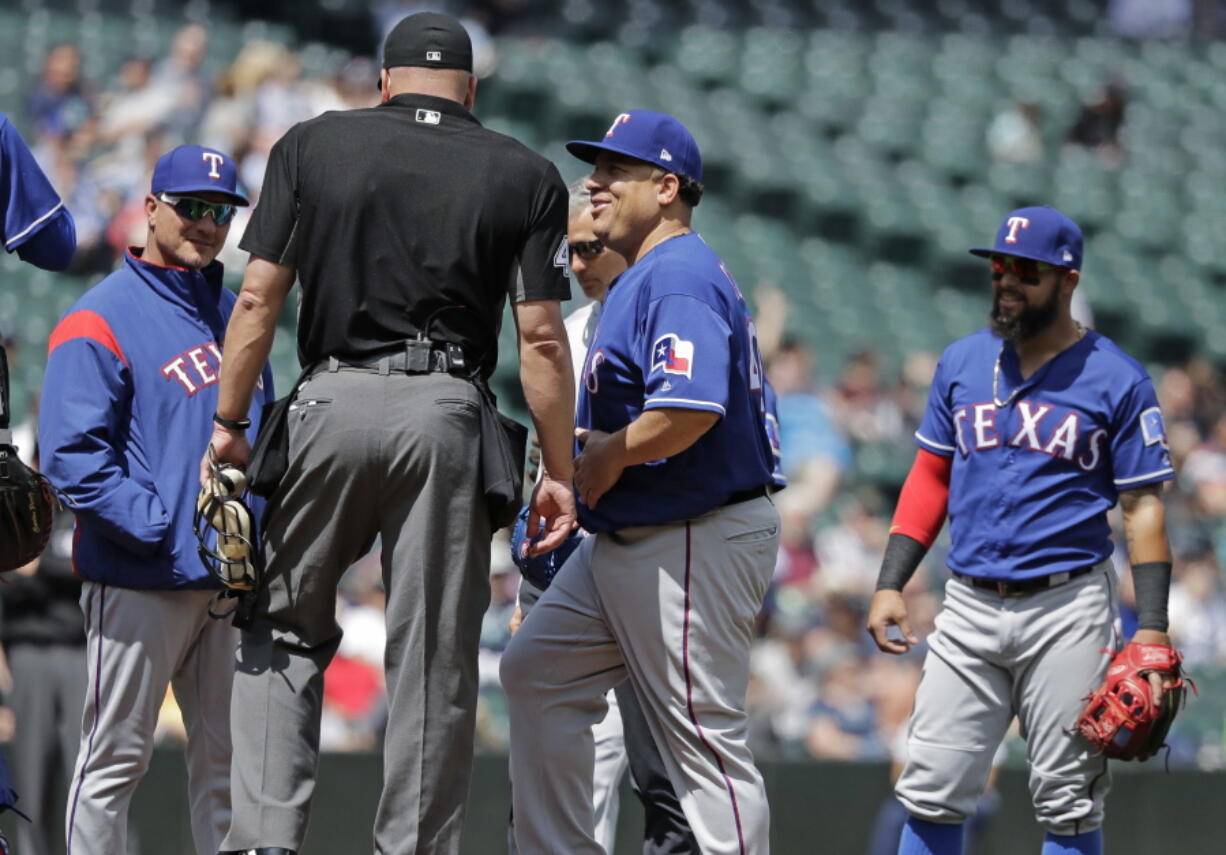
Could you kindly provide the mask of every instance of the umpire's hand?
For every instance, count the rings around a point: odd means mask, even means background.
[[[918,639],[912,632],[909,626],[906,606],[902,595],[899,591],[884,589],[876,592],[871,601],[867,621],[867,629],[880,650],[892,654],[901,654],[907,652],[911,645],[918,644]],[[890,626],[897,626],[904,637],[900,640],[889,639],[888,632]]]
[[[550,551],[561,545],[576,525],[576,507],[573,487],[570,479],[557,479],[546,473],[534,488],[530,502],[531,510],[527,518],[527,534],[530,539],[536,537],[543,529],[544,535],[529,548],[528,556],[536,556]],[[543,525],[540,517],[544,517]]]
[[[234,431],[219,425],[214,425],[214,429],[208,446],[200,462],[199,471],[200,485],[206,484],[212,475],[212,462],[217,465],[226,464],[245,470],[251,456],[252,450],[245,431]]]

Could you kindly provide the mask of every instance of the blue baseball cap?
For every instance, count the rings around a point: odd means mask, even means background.
[[[662,113],[646,110],[631,110],[617,115],[602,141],[595,142],[572,140],[565,145],[571,154],[588,163],[594,163],[599,152],[606,151],[623,154],[659,167],[664,170],[702,182],[702,161],[697,144],[690,132],[677,119]]]
[[[1047,263],[1061,267],[1080,270],[1083,256],[1083,239],[1081,230],[1073,220],[1055,209],[1047,206],[1034,206],[1015,210],[1005,217],[997,233],[994,248],[976,248],[968,251],[975,255],[985,257],[995,254],[1009,255]]]
[[[153,194],[166,193],[178,195],[205,192],[225,193],[235,205],[246,206],[250,203],[238,186],[237,165],[234,159],[215,150],[196,145],[181,145],[160,157],[154,167],[151,188]]]

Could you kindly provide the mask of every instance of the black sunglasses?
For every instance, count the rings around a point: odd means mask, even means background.
[[[220,227],[228,224],[233,218],[236,212],[236,205],[224,203],[215,203],[188,196],[177,196],[162,192],[157,198],[161,201],[172,206],[179,215],[189,220],[196,221],[203,219],[206,215],[211,214],[216,225]]]
[[[592,260],[599,256],[605,249],[603,242],[598,239],[594,239],[589,241],[582,241],[571,243],[569,249],[572,260],[575,254],[577,254],[586,261]]]

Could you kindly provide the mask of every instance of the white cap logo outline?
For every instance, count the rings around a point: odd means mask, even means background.
[[[1009,231],[1004,240],[1005,243],[1014,244],[1018,242],[1018,230],[1029,228],[1030,220],[1024,217],[1012,216],[1006,222],[1009,228]]]
[[[631,118],[631,114],[623,112],[616,117],[606,132],[605,137],[612,137],[619,124],[624,124],[629,122]]]
[[[217,179],[221,177],[219,170],[220,166],[225,162],[223,155],[215,152],[204,151],[202,154],[202,161],[207,161],[211,164],[208,174],[209,178]]]

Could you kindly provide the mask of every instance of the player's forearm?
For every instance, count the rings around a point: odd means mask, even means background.
[[[1132,570],[1139,630],[1165,633],[1168,627],[1167,611],[1172,564],[1169,542],[1166,535],[1164,507],[1161,496],[1161,484],[1121,493],[1120,498],[1125,534]]]
[[[557,301],[542,301],[534,305],[520,304],[515,308],[520,340],[520,379],[526,402],[540,440],[542,460],[545,472],[553,478],[570,479],[573,473],[574,383],[569,343]]]
[[[286,295],[294,282],[295,270],[253,256],[245,274],[242,288],[229,321],[224,344],[219,386],[217,412],[225,418],[236,419],[246,418],[257,381],[270,353],[275,335],[277,319]]]
[[[629,466],[672,457],[688,449],[719,420],[718,414],[701,410],[673,408],[658,408],[644,411],[637,419],[614,435],[622,445],[622,460],[625,466]]]
[[[1171,553],[1165,529],[1165,514],[1160,485],[1153,485],[1122,492],[1120,498],[1124,530],[1130,562],[1135,565],[1151,562],[1171,562]]]

